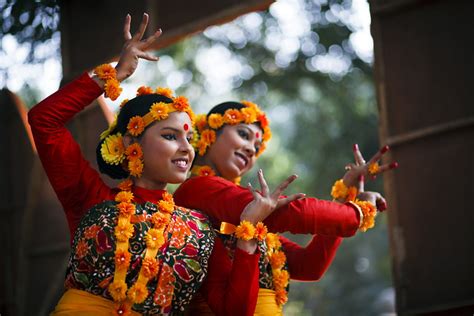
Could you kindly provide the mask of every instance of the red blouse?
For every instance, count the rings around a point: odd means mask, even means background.
[[[98,173],[83,156],[79,146],[75,141],[65,125],[74,115],[82,110],[104,92],[86,73],[81,76],[41,102],[27,113],[40,159],[51,183],[65,211],[71,235],[73,236],[82,216],[93,206],[105,200],[114,200],[117,191],[107,186],[100,177]],[[216,314],[229,315],[252,315],[255,308],[258,291],[258,264],[259,254],[251,255],[239,249],[232,264],[220,239],[216,238],[215,246],[209,261],[208,275],[202,287],[201,291],[212,309]],[[137,187],[133,189],[136,203],[157,202],[157,197],[161,197],[160,192]]]

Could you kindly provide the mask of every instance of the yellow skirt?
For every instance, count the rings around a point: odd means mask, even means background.
[[[96,316],[94,315],[100,316],[111,315],[115,308],[115,303],[112,301],[102,297],[81,290],[73,289],[68,289],[63,295],[51,315],[65,316],[67,315]],[[139,313],[132,311],[130,315],[140,315]]]

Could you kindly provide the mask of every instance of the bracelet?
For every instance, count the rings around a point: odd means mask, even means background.
[[[335,182],[331,190],[331,196],[335,199],[343,199],[346,201],[355,201],[358,191],[357,193],[357,189],[355,186],[347,187],[344,183],[342,179],[340,179]]]
[[[230,223],[225,222],[221,222],[220,233],[225,234],[234,234],[238,238],[247,241],[252,239],[256,239],[259,241],[264,241],[268,232],[267,228],[262,222],[258,222],[255,226],[248,221],[244,220],[237,226]]]
[[[373,228],[375,225],[375,218],[377,214],[377,208],[371,203],[367,201],[355,200],[355,202],[353,202],[356,206],[360,208],[360,210],[363,215],[360,222],[359,228],[362,232],[366,232],[369,229]]]
[[[110,98],[113,102],[121,95],[122,89],[119,82],[116,78],[116,69],[109,64],[104,64],[97,66],[94,70],[94,74],[105,83],[104,88],[105,96]]]

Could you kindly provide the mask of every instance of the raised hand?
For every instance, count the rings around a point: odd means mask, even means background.
[[[145,59],[151,61],[157,61],[158,57],[151,55],[145,51],[160,37],[162,33],[161,29],[157,30],[154,34],[146,39],[143,38],[149,19],[149,14],[144,13],[142,21],[137,32],[132,36],[130,32],[131,16],[127,14],[124,25],[123,34],[125,42],[122,49],[119,61],[116,67],[117,75],[117,80],[122,81],[131,76],[137,68],[139,58]]]
[[[364,175],[360,175],[357,187],[358,192],[357,199],[364,201],[370,202],[371,204],[375,205],[378,211],[382,212],[386,210],[387,208],[387,204],[385,199],[379,192],[365,191]]]

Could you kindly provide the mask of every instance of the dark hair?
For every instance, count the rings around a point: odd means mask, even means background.
[[[171,103],[173,102],[170,98],[157,94],[147,94],[138,96],[128,101],[121,109],[117,118],[117,124],[110,134],[114,134],[120,132],[123,136],[127,132],[127,128],[130,118],[136,116],[140,116],[142,117],[149,112],[150,108],[154,103],[159,102]],[[105,139],[103,139],[98,144],[96,148],[96,158],[100,172],[106,174],[114,179],[121,179],[129,177],[129,172],[122,167],[122,165],[111,165],[105,162],[101,154],[101,147]]]
[[[227,101],[229,102],[224,102],[219,104],[215,106],[208,112],[207,117],[212,114],[219,114],[224,115],[225,111],[229,109],[235,109],[239,110],[245,107],[247,107],[243,104],[238,102],[231,101]]]

